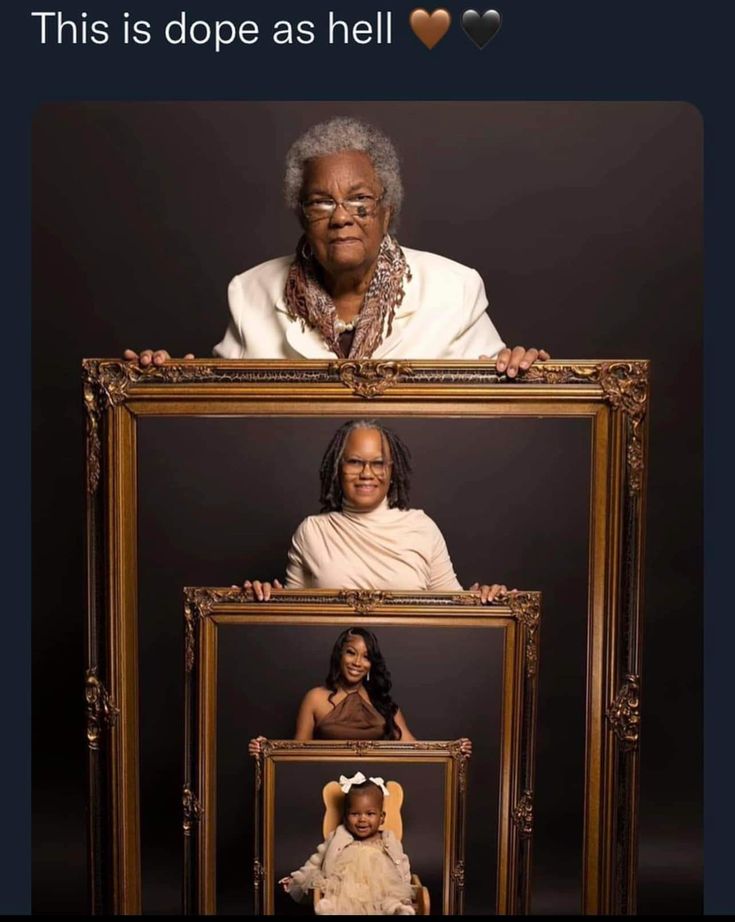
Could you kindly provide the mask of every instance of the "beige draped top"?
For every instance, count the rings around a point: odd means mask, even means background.
[[[286,588],[366,589],[370,590],[385,589],[413,591],[454,591],[462,589],[454,571],[444,539],[437,525],[421,510],[388,508],[387,499],[372,512],[356,512],[349,509],[307,517],[299,526],[293,536],[288,556]]]

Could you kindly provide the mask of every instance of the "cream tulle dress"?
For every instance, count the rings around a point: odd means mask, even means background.
[[[404,880],[399,869],[384,848],[382,836],[368,842],[355,841],[346,847],[336,859],[330,875],[320,881],[324,896],[315,906],[315,914],[334,915],[372,915],[415,914],[411,901],[411,885]]]

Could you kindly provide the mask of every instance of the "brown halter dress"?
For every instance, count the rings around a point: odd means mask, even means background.
[[[347,694],[329,713],[316,724],[314,731],[314,739],[331,740],[376,740],[383,739],[385,734],[385,719],[376,709],[357,692]]]

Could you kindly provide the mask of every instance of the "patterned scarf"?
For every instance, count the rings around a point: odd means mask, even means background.
[[[395,311],[404,298],[404,279],[410,281],[411,273],[402,250],[395,239],[386,234],[381,244],[375,268],[358,317],[349,357],[359,359],[370,358],[383,339],[390,335]],[[305,257],[303,252],[305,240],[303,236],[297,246],[295,259],[290,268],[285,287],[285,301],[289,315],[319,332],[331,350],[344,358],[335,327],[337,317],[335,304],[319,280],[317,264],[313,256]]]

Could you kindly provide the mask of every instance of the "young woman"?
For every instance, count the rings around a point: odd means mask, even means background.
[[[323,685],[312,689],[305,695],[297,715],[295,739],[388,739],[415,740],[391,694],[392,683],[390,674],[374,634],[365,628],[355,627],[345,631],[337,638],[330,657],[329,671]]]
[[[338,636],[331,653],[328,673],[323,684],[308,691],[302,701],[297,714],[294,738],[298,740],[326,739],[349,740],[362,739],[411,741],[415,739],[401,711],[392,696],[392,680],[376,636],[370,631],[361,627],[350,627]],[[250,740],[249,751],[252,756],[258,756],[262,737]],[[462,747],[467,753],[471,752],[471,741],[463,738]]]
[[[308,691],[302,701],[297,714],[294,738],[298,740],[325,739],[358,739],[415,740],[391,694],[392,684],[391,676],[374,634],[365,628],[353,627],[342,632],[336,640],[331,653],[328,672],[323,684]],[[250,742],[250,755],[258,755],[260,745],[259,738]]]

